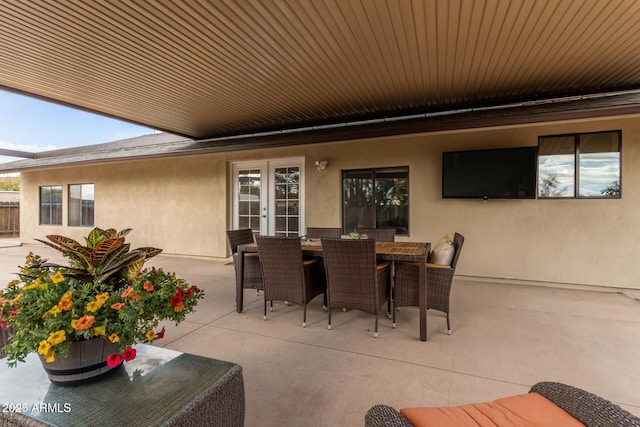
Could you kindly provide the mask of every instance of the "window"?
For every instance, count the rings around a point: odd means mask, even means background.
[[[62,186],[40,186],[40,219],[39,221],[40,225],[62,225]]]
[[[343,171],[342,178],[343,206],[343,229],[345,233],[351,232],[357,227],[373,227],[378,228],[395,227],[397,235],[409,235],[409,167],[389,168]]]
[[[71,184],[69,187],[69,211],[68,226],[94,226],[94,184]]]
[[[621,179],[620,175],[621,167],[621,131],[602,132],[540,137],[538,155],[538,198],[621,198]]]

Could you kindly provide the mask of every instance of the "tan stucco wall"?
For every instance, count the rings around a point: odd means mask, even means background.
[[[305,156],[306,160],[306,226],[339,226],[341,222],[340,171],[346,169],[409,165],[410,171],[410,236],[398,239],[436,242],[445,233],[460,232],[467,238],[457,272],[461,275],[529,281],[639,289],[640,226],[636,212],[640,207],[640,138],[640,126],[635,118],[534,125],[505,128],[340,142],[293,147],[99,165],[23,173],[22,178],[21,241],[26,242],[49,233],[60,233],[80,238],[87,229],[38,226],[38,186],[45,185],[93,182],[96,194],[96,225],[119,228],[130,227],[135,231],[129,236],[134,244],[158,246],[168,253],[226,257],[225,229],[229,228],[228,199],[228,168],[231,161]],[[441,151],[537,145],[537,136],[555,134],[622,129],[622,200],[489,200],[442,200],[441,195]],[[330,162],[326,170],[318,173],[313,162],[321,159]]]

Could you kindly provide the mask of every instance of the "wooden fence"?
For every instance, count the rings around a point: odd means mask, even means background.
[[[20,206],[19,202],[0,202],[0,237],[18,236],[20,229]]]

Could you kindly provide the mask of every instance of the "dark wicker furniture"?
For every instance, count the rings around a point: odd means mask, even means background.
[[[332,308],[348,308],[357,309],[375,315],[374,337],[378,337],[378,320],[381,307],[388,302],[390,295],[390,262],[376,263],[376,242],[372,240],[356,240],[322,239],[322,245],[327,281],[328,330],[332,328],[331,317]]]
[[[325,294],[326,302],[326,283],[322,264],[318,258],[303,259],[301,244],[299,237],[282,237],[256,236],[256,240],[263,274],[264,286],[264,319],[267,319],[267,302],[270,301],[272,310],[274,300],[280,300],[297,304],[303,306],[303,327],[306,326],[307,303],[320,294]]]
[[[342,228],[326,227],[307,227],[307,232],[306,237],[310,239],[331,238],[340,238],[342,234]]]
[[[259,291],[263,289],[263,283],[262,272],[259,259],[258,254],[246,254],[244,258],[243,269],[243,287],[247,289],[255,289]],[[240,229],[226,231],[229,248],[233,257],[234,264],[236,271],[236,280],[238,280],[238,260],[237,249],[238,245],[250,243],[254,243],[254,236],[251,229]]]
[[[366,234],[369,239],[373,239],[377,241],[384,242],[395,242],[396,228],[356,228],[355,231],[359,234]]]
[[[529,391],[538,393],[546,398],[562,409],[578,421],[589,427],[640,427],[640,419],[617,405],[603,398],[581,389],[572,386],[554,382],[540,382],[533,386]],[[402,414],[392,407],[380,404],[373,407],[368,411],[365,417],[365,427],[411,427],[412,425]]]
[[[425,262],[424,250],[430,243],[418,242],[375,242],[376,250],[376,257],[378,261],[409,262]],[[421,341],[427,341],[427,331],[426,286],[420,286],[420,316],[419,335]],[[243,310],[243,299],[244,295],[242,281],[243,281],[242,272],[245,269],[239,269],[239,273],[236,277],[236,311],[240,314]],[[316,242],[306,243],[308,242],[301,242],[302,249],[304,256],[322,257],[323,253],[322,246]],[[246,254],[257,253],[258,249],[255,243],[238,245],[238,265],[243,265]],[[420,280],[424,280],[424,275]]]
[[[446,313],[448,335],[451,334],[449,311],[451,286],[457,264],[465,238],[460,233],[455,233],[453,241],[453,245],[455,250],[451,265],[450,267],[426,264],[427,309],[434,309]],[[419,263],[413,262],[398,262],[395,264],[394,293],[394,299],[393,303],[395,307],[410,306],[419,306]],[[394,314],[394,325],[395,323],[395,312]]]
[[[27,356],[24,363],[20,363],[14,368],[8,367],[4,359],[0,365],[0,401],[6,410],[0,411],[0,427],[33,426],[77,426],[194,427],[210,426],[241,427],[245,425],[245,393],[242,367],[237,364],[143,344],[136,344],[137,357],[99,380],[69,387],[59,387],[51,384],[37,355],[33,353]]]

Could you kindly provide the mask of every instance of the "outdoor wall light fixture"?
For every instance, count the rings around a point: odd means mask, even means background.
[[[325,160],[316,160],[315,163],[316,167],[319,172],[324,170],[325,168],[326,170],[327,164],[328,162]]]

